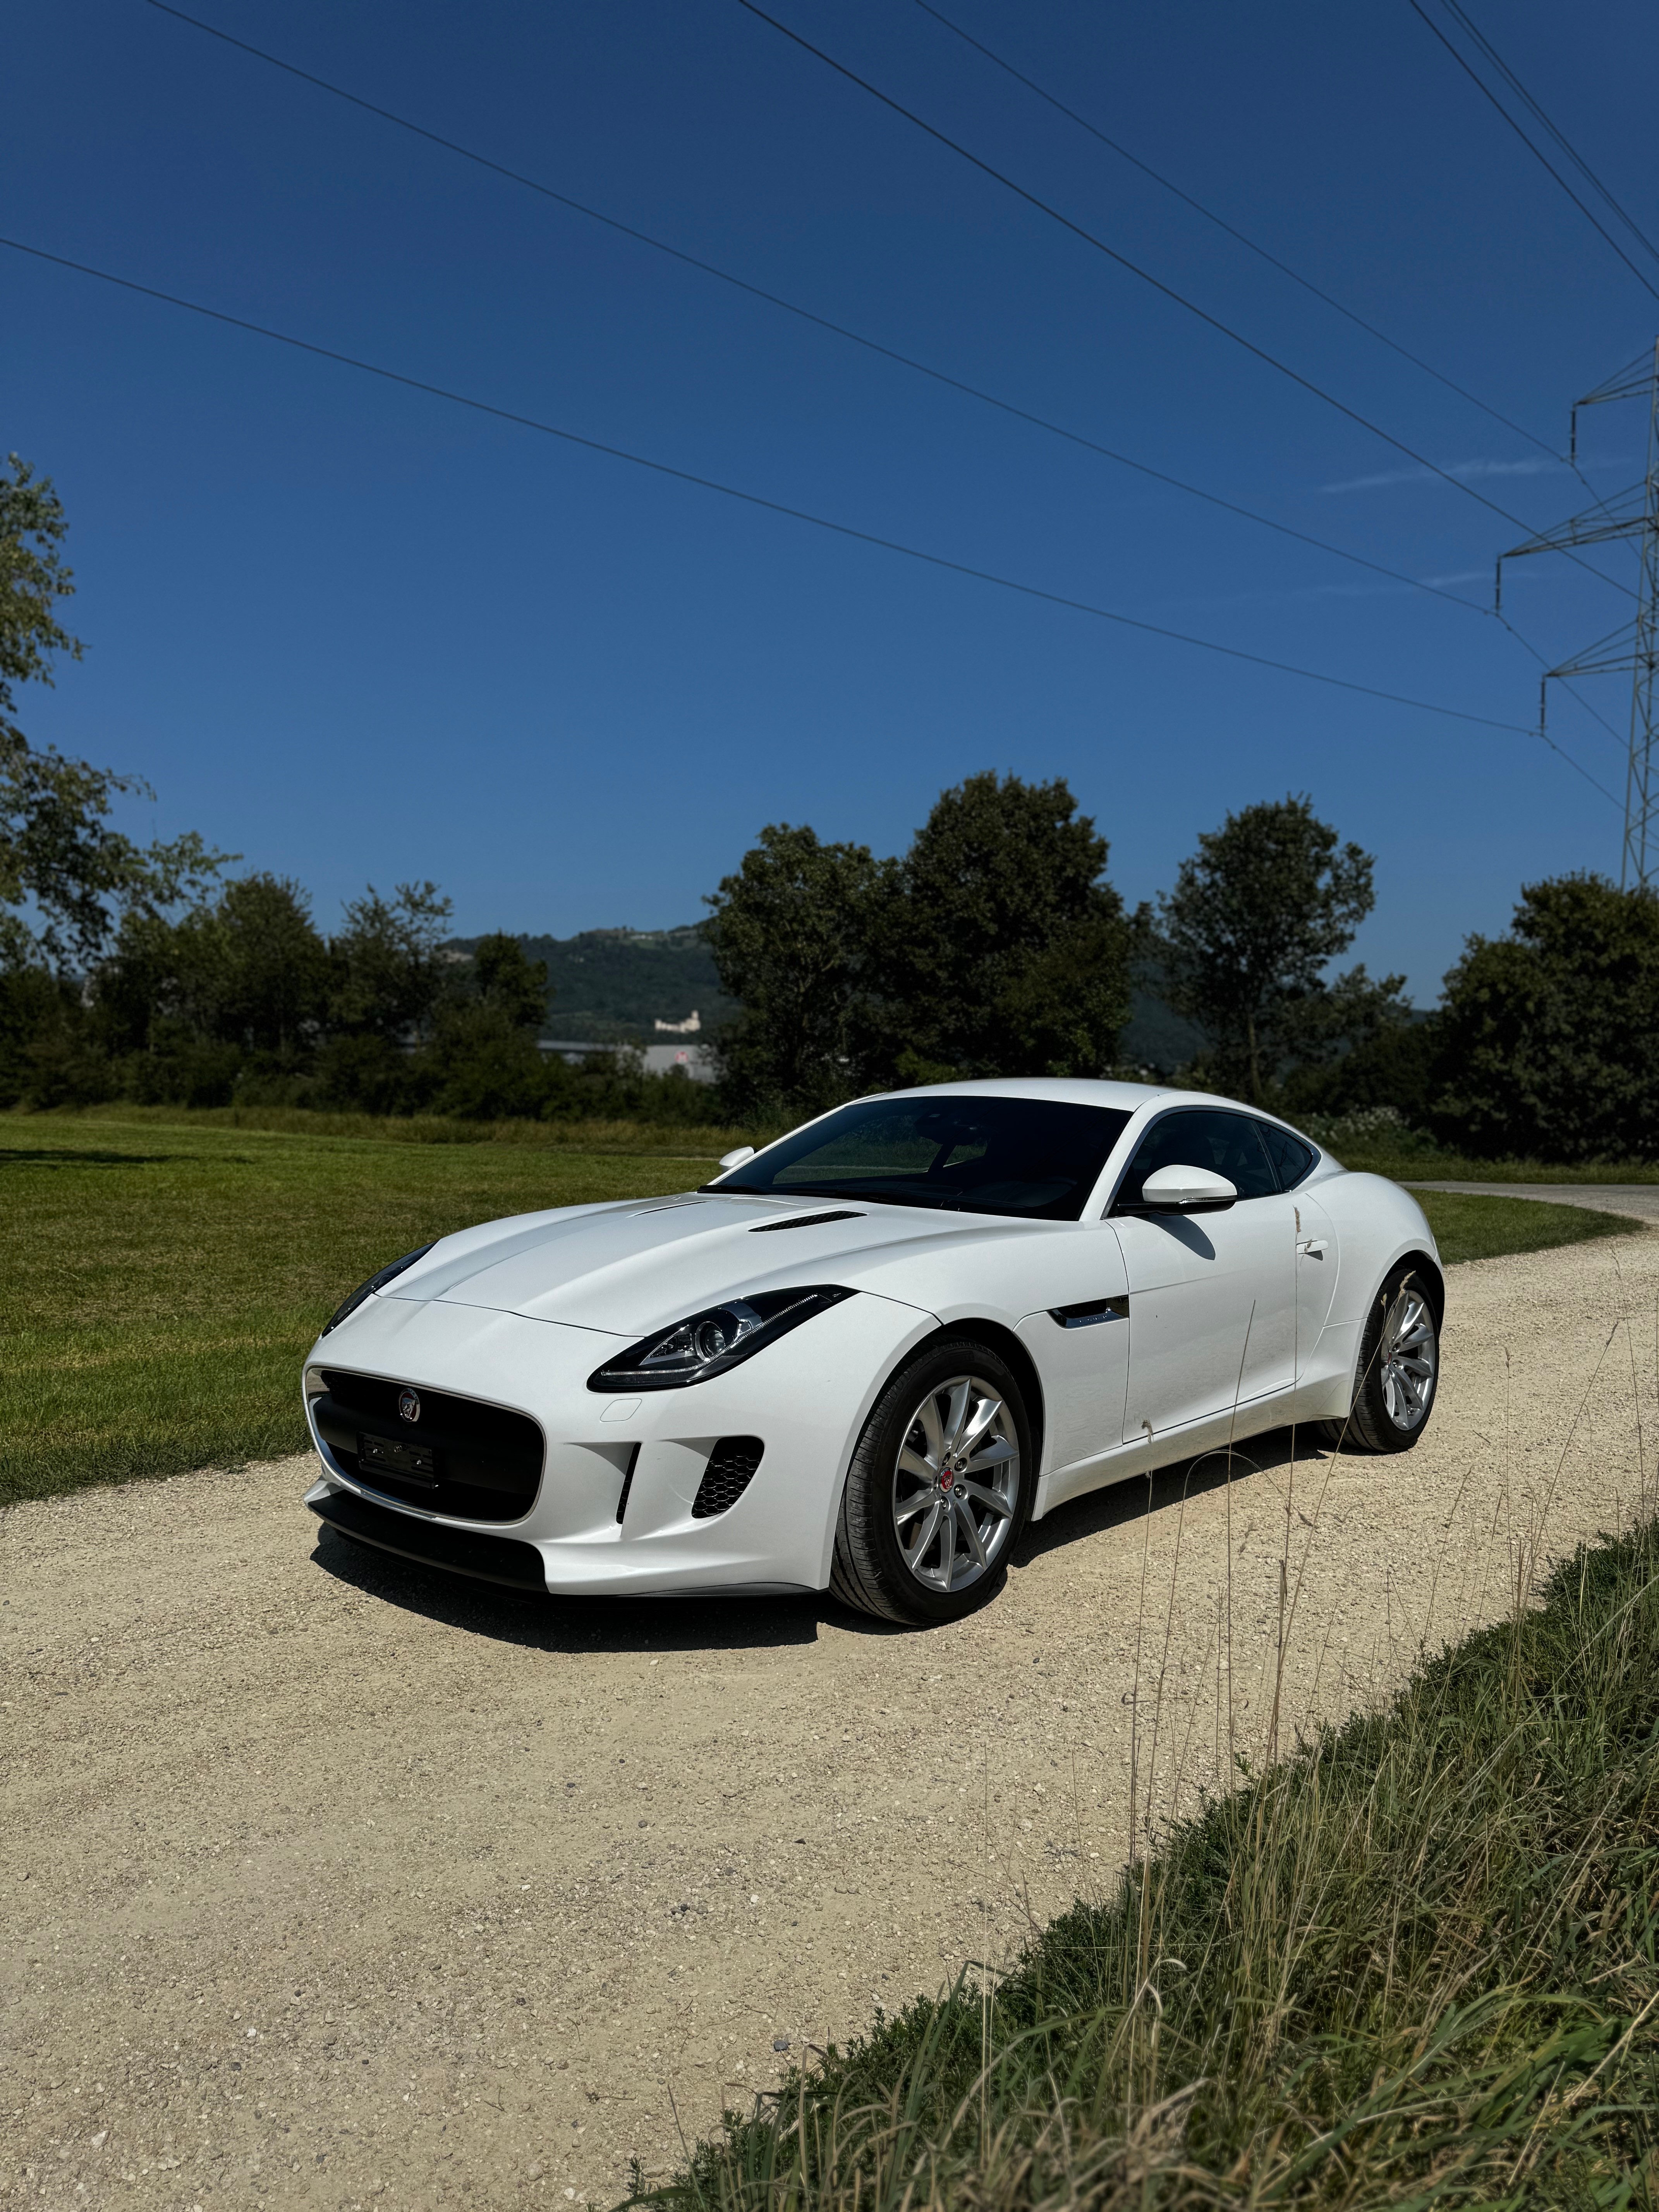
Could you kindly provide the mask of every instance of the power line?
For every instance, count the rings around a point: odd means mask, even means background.
[[[1376,699],[1509,733],[1534,736],[1540,733],[1528,727],[1399,694],[1178,631],[890,538],[587,436],[501,406],[10,238],[0,236],[0,245],[40,260],[414,391],[782,517],[1040,602],[1249,664]]]
[[[1659,260],[1659,249],[1564,135],[1457,0],[1442,0],[1447,10],[1581,174],[1650,257]]]
[[[256,46],[162,0],[146,0],[156,10],[544,198],[932,381],[1164,485],[1377,574],[1483,614],[1488,611],[1466,598],[1290,526],[1133,458],[830,319],[656,237]]]
[[[738,0],[738,4],[997,184],[1252,356],[1448,484],[1462,492],[1519,529],[1529,526],[1456,476],[1436,464],[1144,268],[1071,217],[956,140],[757,5],[756,0]],[[1577,563],[1614,588],[1636,596],[1586,562]]]
[[[1413,11],[1609,246],[1650,295],[1659,300],[1659,289],[1650,281],[1519,124],[1463,54],[1429,15],[1419,0],[1407,0]],[[1590,173],[1575,154],[1572,157],[1587,175]],[[1552,134],[1559,139],[1552,125]]]
[[[1560,457],[1549,444],[1423,360],[1193,196],[951,20],[928,0],[915,0],[924,13],[1096,140],[1245,248],[1412,365],[1537,449],[1559,460]]]

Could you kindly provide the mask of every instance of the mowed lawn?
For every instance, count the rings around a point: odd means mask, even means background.
[[[0,1218],[5,1225],[0,1283],[0,1502],[301,1449],[307,1439],[299,1406],[299,1363],[320,1324],[348,1291],[390,1258],[459,1227],[517,1212],[578,1202],[665,1194],[708,1179],[715,1161],[696,1155],[700,1133],[685,1132],[684,1158],[502,1144],[422,1144],[112,1119],[0,1115]],[[1619,1233],[1638,1224],[1571,1206],[1427,1192],[1420,1196],[1449,1262]]]
[[[553,1206],[672,1193],[714,1173],[714,1159],[602,1155],[489,1144],[428,1146],[6,1115],[0,1115],[0,1502],[302,1449],[299,1364],[321,1322],[358,1281],[401,1252],[474,1222]]]

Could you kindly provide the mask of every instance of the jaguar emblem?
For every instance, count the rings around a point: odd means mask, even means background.
[[[400,1416],[406,1421],[412,1423],[419,1422],[421,1412],[421,1402],[417,1393],[413,1389],[404,1388],[398,1395],[398,1407]]]

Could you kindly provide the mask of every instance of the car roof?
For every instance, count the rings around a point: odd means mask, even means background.
[[[930,1085],[872,1095],[891,1097],[952,1097],[1034,1098],[1133,1112],[1158,1100],[1176,1100],[1194,1104],[1238,1107],[1240,1102],[1169,1085],[1097,1079],[1051,1077],[1008,1077]]]
[[[869,1095],[910,1099],[924,1096],[1030,1098],[1113,1109],[1132,1114],[1154,1103],[1219,1108],[1247,1114],[1287,1128],[1293,1127],[1267,1109],[1254,1107],[1238,1099],[1172,1085],[1084,1078],[1011,1077],[927,1085]]]

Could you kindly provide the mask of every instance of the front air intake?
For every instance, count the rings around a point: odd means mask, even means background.
[[[727,1510],[740,1498],[759,1466],[764,1449],[762,1440],[753,1436],[737,1436],[718,1439],[712,1451],[691,1510],[693,1518],[712,1518]]]

